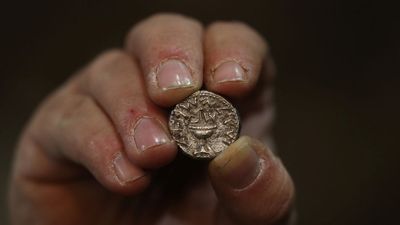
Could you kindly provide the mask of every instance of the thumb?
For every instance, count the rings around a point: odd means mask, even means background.
[[[280,160],[265,146],[260,142],[254,139],[247,137],[241,137],[210,163],[209,168],[210,179],[221,204],[224,208],[231,220],[243,224],[266,224],[270,225],[279,223],[286,219],[289,214],[294,198],[294,185],[289,175]]]

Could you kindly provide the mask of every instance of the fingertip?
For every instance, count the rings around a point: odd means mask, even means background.
[[[139,34],[149,29],[153,29],[157,30],[159,26],[164,26],[170,24],[180,25],[183,23],[188,23],[192,27],[196,29],[203,29],[203,25],[198,21],[190,17],[181,14],[173,13],[157,13],[141,21],[133,26],[128,33],[125,38],[124,43],[125,48],[130,51],[133,52],[137,51],[137,47],[141,47],[136,44],[136,41],[143,36]],[[155,38],[153,37],[146,37],[149,38]]]
[[[149,115],[142,115],[134,119],[135,123],[133,126],[128,128],[130,130],[125,137],[125,151],[127,156],[134,164],[146,169],[154,169],[165,165],[172,161],[176,155],[177,149],[176,143],[171,138],[164,118],[156,115]]]
[[[247,25],[239,22],[218,22],[209,26],[206,31],[205,40],[205,71],[204,80],[208,90],[228,96],[236,97],[245,95],[253,89],[258,80],[262,66],[267,50],[267,45],[263,38],[254,30]]]
[[[202,44],[203,28],[200,22],[187,17],[175,14],[158,14],[147,19],[135,26],[129,34],[126,42],[127,50],[135,56],[139,61],[143,71],[149,95],[153,102],[161,106],[170,106],[179,102],[200,88],[202,84],[203,66],[203,51]]]
[[[169,142],[161,145],[153,146],[149,148],[144,151],[135,151],[130,154],[130,160],[140,167],[148,169],[156,169],[166,165],[170,163],[175,157],[177,153],[177,147],[175,143],[176,142]]]
[[[158,105],[168,107],[178,103],[201,87],[202,83],[202,75],[198,65],[193,65],[193,62],[188,62],[191,60],[186,60],[186,54],[182,54],[181,56],[173,56],[172,58],[160,59],[160,63],[150,70],[150,71],[146,77],[148,90],[150,98]]]
[[[205,76],[206,81],[207,90],[227,96],[236,98],[246,96],[253,88],[256,82],[256,80],[249,74],[251,70],[246,67],[241,63],[231,60],[229,60],[220,64],[219,64],[209,72],[209,74]]]
[[[123,194],[128,195],[136,194],[141,192],[149,185],[151,178],[150,174],[131,162],[129,160],[121,151],[115,155],[110,164],[109,169],[110,173],[106,177],[105,181],[105,185],[110,189],[115,192]]]
[[[157,47],[161,49],[154,50],[154,55],[150,56],[157,59],[150,59],[155,62],[147,64],[142,63],[143,70],[145,71],[145,78],[148,92],[151,99],[158,105],[166,107],[176,104],[194,92],[201,88],[203,79],[202,70],[202,56],[198,49],[202,47],[194,45],[197,47],[174,47],[171,49],[168,47]],[[178,40],[170,45],[183,45],[183,43]]]
[[[288,185],[290,191],[294,191],[292,181],[281,160],[263,143],[256,139],[246,136],[242,136],[232,144],[218,156],[212,160],[209,166],[209,171],[212,179],[216,184],[220,184],[225,188],[232,190],[244,190],[253,188],[254,185],[264,185],[264,182],[274,182],[270,179],[275,179]],[[234,185],[239,183],[242,185]],[[274,185],[269,187],[276,187]]]
[[[260,158],[250,145],[251,140],[249,137],[243,136],[236,141],[231,145],[224,151],[219,155],[210,163],[209,170],[211,175],[211,179],[229,189],[240,189],[244,188],[252,183],[256,178],[260,172],[261,166]]]
[[[107,156],[103,156],[100,161],[104,163],[90,163],[86,166],[90,172],[94,177],[96,181],[103,185],[109,191],[125,195],[134,195],[139,193],[146,189],[150,183],[151,179],[151,174],[136,165],[132,163],[122,151],[116,151],[115,153]]]
[[[248,137],[241,137],[210,163],[209,170],[211,181],[219,199],[223,205],[234,219],[249,224],[271,224],[285,217],[290,211],[294,198],[294,188],[292,180],[279,159],[259,141]]]

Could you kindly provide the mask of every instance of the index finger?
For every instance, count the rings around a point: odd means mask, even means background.
[[[202,25],[198,22],[190,18],[178,15],[170,14],[162,14],[153,16],[135,26],[126,39],[126,47],[140,63],[145,79],[149,96],[157,104],[163,106],[170,106],[179,102],[200,88],[202,84],[203,61],[202,36]]]

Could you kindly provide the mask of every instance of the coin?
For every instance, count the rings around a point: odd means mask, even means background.
[[[236,109],[225,99],[221,96],[208,91],[201,90],[194,93],[188,97],[183,101],[175,106],[170,115],[169,122],[169,128],[173,138],[184,153],[195,159],[210,159],[215,157],[225,149],[238,138],[239,126],[239,117]]]

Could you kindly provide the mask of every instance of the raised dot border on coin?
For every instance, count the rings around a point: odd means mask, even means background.
[[[184,153],[190,157],[196,159],[211,159],[215,157],[223,151],[238,138],[240,126],[240,121],[238,113],[231,103],[221,96],[212,92],[201,90],[194,93],[175,106],[170,115],[169,122],[169,128],[173,139]]]

